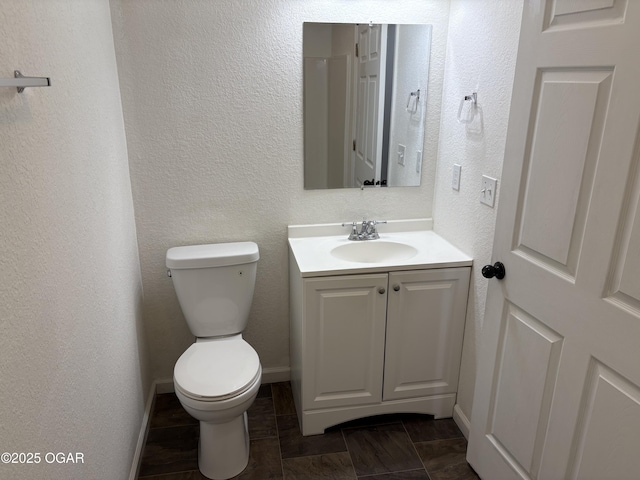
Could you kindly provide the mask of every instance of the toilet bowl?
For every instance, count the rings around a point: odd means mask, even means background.
[[[198,466],[203,475],[214,480],[225,480],[242,473],[249,461],[249,437],[246,411],[256,398],[261,383],[262,369],[257,353],[243,338],[241,333],[246,326],[254,289],[258,248],[254,242],[241,243],[176,247],[168,250],[166,263],[182,309],[191,331],[197,336],[196,341],[178,359],[174,368],[174,386],[176,395],[186,411],[200,422],[200,433],[198,455]]]
[[[203,475],[214,480],[228,479],[241,473],[247,465],[249,456],[249,441],[246,411],[256,398],[261,382],[262,369],[255,351],[242,339],[241,334],[233,337],[195,342],[179,359],[174,369],[174,382],[175,392],[182,405],[189,414],[200,421],[200,432],[198,454],[199,468]]]

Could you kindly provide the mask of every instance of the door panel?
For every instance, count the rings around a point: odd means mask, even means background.
[[[383,400],[421,397],[458,391],[457,386],[469,281],[469,267],[409,272],[394,272],[389,274],[389,292],[386,339]]]
[[[305,370],[302,375],[304,403],[312,408],[325,408],[334,406],[357,405],[380,402],[382,395],[382,377],[384,356],[387,274],[330,277],[305,280],[305,314],[309,319],[304,335]]]
[[[539,463],[549,415],[550,402],[557,375],[562,346],[562,337],[550,329],[543,323],[511,304],[507,304],[502,329],[490,411],[488,438],[501,453],[515,468],[524,470],[529,476],[536,471]]]
[[[556,0],[553,5],[548,5],[546,11],[547,16],[546,19],[544,29],[548,31],[550,30],[592,26],[601,26],[618,23],[624,20],[627,4],[627,0]]]
[[[630,45],[640,45],[640,2],[610,1],[529,1],[525,4],[507,138],[492,262],[503,261],[507,273],[503,281],[490,280],[483,328],[467,458],[479,475],[486,479],[636,479],[639,470],[640,432],[640,267],[639,182],[638,177],[640,113],[640,63]]]
[[[519,212],[519,237],[517,244],[523,252],[534,256],[551,267],[574,277],[581,246],[585,221],[599,149],[610,89],[612,72],[579,70],[543,71],[538,75],[533,110],[533,119],[529,134],[530,150],[526,153],[524,184],[522,188],[522,213]]]
[[[640,316],[640,271],[640,174],[638,163],[640,156],[640,144],[636,144],[635,163],[627,188],[627,192],[623,209],[623,216],[618,233],[616,243],[617,247],[614,253],[614,259],[611,266],[610,282],[607,299],[623,308],[631,309],[636,315]]]
[[[640,472],[640,455],[638,455],[638,432],[640,432],[640,388],[596,360],[592,358],[579,421],[570,462],[570,474],[567,478],[579,480],[621,479],[631,478]]]

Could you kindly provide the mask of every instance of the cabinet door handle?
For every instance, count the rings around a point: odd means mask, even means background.
[[[381,288],[377,291],[381,294],[384,294],[386,292],[385,288]]]
[[[400,286],[396,284],[396,285],[393,286],[393,290],[397,292],[398,291],[400,290]]]

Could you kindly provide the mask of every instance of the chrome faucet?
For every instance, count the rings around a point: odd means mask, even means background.
[[[377,231],[377,224],[385,224],[388,222],[386,221],[367,220],[363,218],[361,225],[360,231],[358,233],[358,222],[354,221],[354,222],[341,223],[343,227],[350,226],[352,229],[348,239],[353,241],[374,240],[379,238],[379,235]]]

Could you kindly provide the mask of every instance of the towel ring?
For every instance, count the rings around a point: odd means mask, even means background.
[[[417,110],[418,104],[420,97],[420,89],[416,90],[418,91],[410,92],[410,93],[407,100],[406,110],[412,112],[418,111]],[[416,97],[415,104],[415,108],[411,109],[409,107],[412,97]]]
[[[467,124],[471,123],[474,119],[476,111],[477,103],[477,93],[475,92],[470,95],[465,95],[460,103],[458,112],[457,117],[457,121],[461,124]],[[465,117],[462,117],[462,112],[464,108],[465,103],[470,101],[471,105]]]

